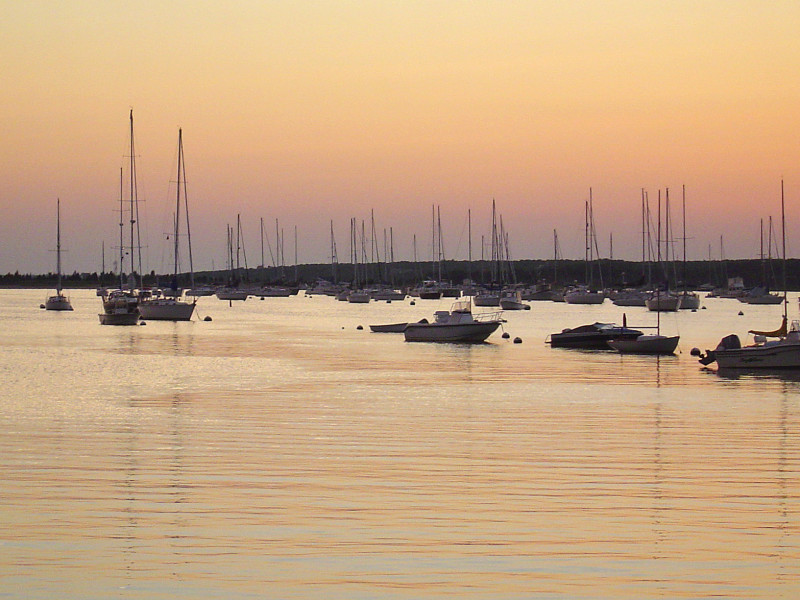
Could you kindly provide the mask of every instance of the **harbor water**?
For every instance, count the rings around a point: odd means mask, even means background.
[[[781,306],[751,306],[727,299],[704,299],[702,310],[661,315],[661,333],[682,336],[678,355],[659,357],[554,349],[544,343],[548,333],[596,321],[653,327],[657,316],[643,309],[533,302],[530,310],[506,312],[504,328],[479,345],[405,343],[402,334],[371,334],[368,325],[430,318],[450,302],[422,300],[349,304],[324,296],[256,299],[231,303],[201,297],[194,321],[117,327],[99,325],[100,301],[92,290],[68,290],[75,310],[64,314],[39,309],[48,290],[1,290],[0,299],[0,599],[411,599],[798,598],[800,592],[800,374],[720,374],[703,368],[688,353],[693,346],[712,349],[725,334],[778,328]],[[789,316],[797,319],[797,294],[791,295]]]

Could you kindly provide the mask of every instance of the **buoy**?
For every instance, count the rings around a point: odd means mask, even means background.
[[[141,321],[140,324],[140,326],[145,326],[147,323],[145,321]]]
[[[531,310],[531,306],[529,305],[525,305],[524,310]]]
[[[40,309],[45,309],[45,305],[44,304],[40,304]]]
[[[702,310],[706,310],[707,308],[706,306],[702,306],[701,308]]]
[[[743,311],[739,311],[738,315],[741,316],[745,315],[744,314]]]
[[[387,299],[386,302],[388,304],[390,304],[392,302],[391,299]]]
[[[211,322],[212,320],[213,319],[209,316],[206,316],[203,320],[206,322]]]
[[[357,328],[357,330],[363,330],[363,326],[362,325],[358,325]]]
[[[692,313],[696,312],[697,309],[691,309],[691,312],[694,312]]]
[[[413,305],[411,306],[415,305],[415,301],[413,300],[411,300],[410,305]]]
[[[264,301],[265,299],[262,295],[260,298],[261,301]]]
[[[504,332],[502,335],[503,340],[504,339],[506,339],[510,338],[510,334],[508,332]]]
[[[522,343],[522,341],[520,337],[516,337],[515,339],[514,337],[513,343],[518,344]]]

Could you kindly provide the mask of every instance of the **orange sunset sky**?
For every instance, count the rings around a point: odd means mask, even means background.
[[[759,256],[759,219],[780,218],[780,181],[785,179],[789,255],[797,256],[800,226],[800,3],[794,0],[660,1],[340,1],[120,2],[115,0],[50,2],[5,2],[3,11],[0,164],[0,273],[54,271],[56,198],[61,198],[64,271],[99,271],[103,241],[110,271],[118,243],[119,172],[126,160],[129,109],[134,111],[146,270],[171,271],[171,250],[164,234],[171,229],[178,127],[183,133],[196,270],[225,267],[226,228],[241,213],[249,266],[260,264],[259,219],[264,218],[273,245],[276,218],[284,231],[286,263],[294,263],[294,231],[297,227],[299,263],[330,261],[330,223],[333,219],[340,263],[347,261],[350,217],[368,222],[373,209],[382,253],[383,231],[392,227],[395,259],[411,260],[414,234],[420,258],[431,256],[431,208],[440,206],[446,258],[467,259],[467,210],[472,212],[473,257],[479,257],[481,235],[488,240],[493,197],[508,233],[512,258],[550,258],[556,228],[564,258],[583,257],[584,207],[591,186],[601,256],[607,257],[612,233],[615,258],[640,258],[640,189],[645,188],[652,201],[669,186],[675,227],[680,227],[680,188],[687,186],[688,259],[719,258],[722,235],[727,259]]]

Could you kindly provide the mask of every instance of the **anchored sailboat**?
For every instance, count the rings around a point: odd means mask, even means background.
[[[186,224],[190,273],[190,286],[194,288],[190,229],[188,211],[188,200],[186,189],[185,168],[182,138],[182,129],[178,131],[177,185],[176,206],[173,237],[174,241],[174,264],[173,279],[171,287],[172,293],[171,297],[152,297],[143,299],[139,306],[139,311],[143,319],[179,321],[187,321],[191,319],[196,305],[196,298],[189,302],[180,299],[182,292],[178,286],[178,279],[180,263],[180,235],[182,192]]]
[[[73,308],[68,297],[62,293],[61,253],[60,234],[60,198],[57,201],[57,246],[56,250],[57,254],[57,281],[56,294],[47,298],[45,305],[45,310],[62,311],[72,311]]]

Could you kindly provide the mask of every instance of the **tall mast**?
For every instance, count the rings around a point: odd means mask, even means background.
[[[125,252],[124,239],[124,224],[123,183],[123,170],[121,166],[120,171],[120,194],[119,198],[120,202],[120,207],[119,211],[120,215],[119,223],[120,229],[120,258],[119,269],[120,289],[123,289],[124,267],[124,256]]]
[[[781,179],[781,211],[782,233],[782,267],[783,291],[784,299],[783,303],[784,317],[784,322],[787,323],[787,311],[788,309],[786,277],[786,225],[785,216],[784,193],[784,183]]]
[[[179,266],[179,230],[180,216],[181,194],[181,165],[182,131],[179,127],[177,167],[177,183],[176,206],[176,210],[174,222],[174,272],[175,284],[177,281]],[[177,288],[172,291],[176,292]]]
[[[61,265],[61,255],[60,232],[60,199],[57,199],[57,278],[57,292],[60,296],[62,288]]]
[[[468,278],[471,284],[472,282],[472,253],[471,230],[471,209],[468,209]]]

